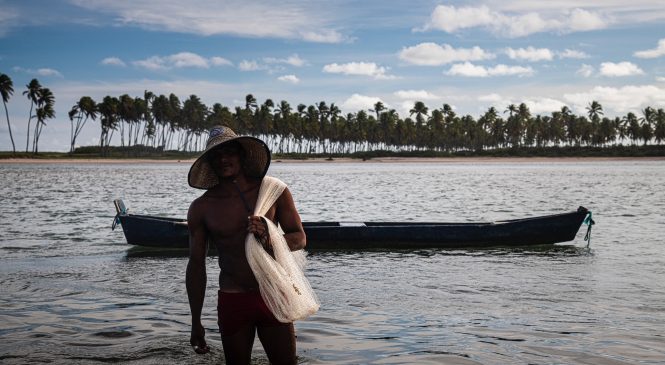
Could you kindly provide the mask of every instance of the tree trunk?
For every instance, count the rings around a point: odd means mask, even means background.
[[[3,102],[6,113],[6,117],[7,119],[8,129],[9,133],[12,144],[13,149],[13,153],[14,155],[16,154],[16,150],[15,146],[11,129],[11,126],[9,121],[8,110],[6,104],[3,99]]]

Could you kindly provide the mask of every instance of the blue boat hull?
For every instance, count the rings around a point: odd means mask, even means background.
[[[351,224],[332,222],[303,222],[307,240],[307,249],[352,249],[396,248],[400,249],[419,248],[448,248],[471,247],[540,245],[573,241],[588,212],[586,208],[581,207],[576,211],[567,213],[490,223],[431,223],[401,222],[367,222]],[[128,244],[152,247],[173,248],[188,248],[188,230],[185,220],[153,216],[127,214],[119,212],[118,217]]]

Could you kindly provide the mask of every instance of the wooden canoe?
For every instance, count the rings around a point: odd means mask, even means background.
[[[539,245],[566,242],[574,240],[580,227],[589,213],[585,207],[579,207],[576,211],[564,213],[510,220],[482,223],[395,222],[302,222],[307,235],[307,250],[326,249],[364,249],[387,248],[407,249],[412,248],[451,248],[474,247]],[[129,214],[121,200],[114,201],[117,212],[113,227],[120,223],[128,244],[152,247],[173,248],[188,248],[188,232],[186,220],[174,218],[145,215]]]

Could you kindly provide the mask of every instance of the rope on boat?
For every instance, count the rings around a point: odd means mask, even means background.
[[[119,216],[127,214],[127,209],[124,207],[122,207],[122,210],[117,212],[117,214],[115,215],[113,223],[111,229],[112,227],[112,232],[116,227],[117,225],[121,224]]]
[[[591,235],[592,227],[595,223],[595,222],[592,217],[592,213],[590,210],[583,222],[584,225],[585,223],[588,227],[584,240],[587,241],[587,249],[590,245],[591,241]]]

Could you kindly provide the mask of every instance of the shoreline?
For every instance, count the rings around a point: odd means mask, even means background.
[[[325,158],[295,159],[274,158],[271,163],[293,163],[297,164],[318,163],[334,164],[339,163],[360,163],[364,164],[381,163],[503,163],[507,162],[516,163],[555,162],[579,162],[606,161],[665,161],[665,157],[378,157],[365,160],[345,157],[330,159]],[[43,159],[37,158],[9,158],[0,160],[0,164],[82,164],[184,164],[191,165],[196,159],[119,159],[95,158],[85,159],[47,158]]]

